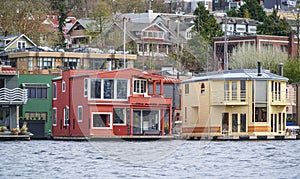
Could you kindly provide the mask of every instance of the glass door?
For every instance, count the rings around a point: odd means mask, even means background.
[[[222,113],[222,134],[228,134],[229,128],[228,130],[229,126],[229,121],[228,117],[229,117],[228,113]]]
[[[141,120],[142,116],[141,115],[141,110],[133,110],[133,134],[141,134],[142,132],[142,128],[141,123],[142,125]]]

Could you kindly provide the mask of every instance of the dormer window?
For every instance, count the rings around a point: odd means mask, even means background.
[[[18,42],[18,49],[25,49],[26,45],[27,44],[23,41],[19,41],[21,42]]]

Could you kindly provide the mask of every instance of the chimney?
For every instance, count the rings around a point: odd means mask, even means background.
[[[257,71],[258,69],[257,76],[262,76],[261,71],[262,73],[262,69],[261,62],[259,61],[257,62],[258,66],[258,67]]]
[[[111,59],[109,57],[107,60],[108,65],[107,63],[107,70],[110,71],[111,71]]]
[[[283,63],[279,63],[279,75],[282,76],[283,76]]]

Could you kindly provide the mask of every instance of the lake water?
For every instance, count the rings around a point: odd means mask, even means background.
[[[82,142],[41,140],[33,140],[29,141],[0,141],[0,179],[13,178],[119,178],[209,178],[300,178],[300,140],[256,141],[188,141],[180,140],[162,141],[142,142],[112,141]]]

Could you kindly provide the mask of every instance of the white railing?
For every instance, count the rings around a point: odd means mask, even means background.
[[[296,92],[294,91],[287,92],[285,91],[273,91],[272,94],[272,102],[283,102],[296,103]]]
[[[214,103],[219,103],[238,102],[243,102],[243,103],[247,102],[247,94],[245,90],[229,90],[221,91],[214,90],[216,91],[212,91],[211,100]]]
[[[28,98],[27,95],[27,90],[25,89],[17,88],[11,89],[5,88],[1,88],[0,91],[0,104],[26,104]]]

